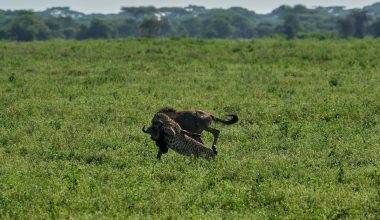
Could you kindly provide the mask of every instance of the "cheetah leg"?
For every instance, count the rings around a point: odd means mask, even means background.
[[[213,153],[216,155],[218,154],[218,152],[215,145],[213,145],[212,148]]]

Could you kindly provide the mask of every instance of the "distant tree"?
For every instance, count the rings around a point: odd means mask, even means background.
[[[19,11],[16,16],[12,20],[8,32],[12,39],[19,41],[23,41],[44,40],[49,39],[51,35],[51,31],[40,18],[30,11]]]
[[[368,16],[366,11],[364,10],[356,10],[352,13],[351,17],[352,16],[354,20],[354,25],[355,29],[354,36],[359,38],[363,38],[365,34],[369,19],[369,16]]]
[[[76,28],[77,26],[77,25],[74,19],[70,17],[55,17],[51,16],[46,19],[45,20],[45,24],[53,31],[61,31],[66,28]]]
[[[338,26],[338,31],[340,35],[344,37],[353,36],[355,31],[355,26],[354,24],[355,22],[353,18],[354,17],[348,16],[347,17],[339,19],[338,20],[337,22]]]
[[[202,27],[201,20],[197,17],[191,17],[182,21],[179,25],[179,27],[178,34],[185,35],[191,37],[200,37],[201,35],[201,31]]]
[[[65,36],[63,32],[62,33],[63,26],[61,18],[54,17],[50,17],[45,20],[45,23],[49,28],[52,32],[52,37],[57,38],[65,38]]]
[[[5,11],[0,9],[0,24],[4,23],[6,19],[5,12]]]
[[[380,37],[380,17],[378,18],[371,24],[370,28],[371,32],[374,37]]]
[[[378,36],[378,29],[376,21],[372,22],[366,12],[370,15],[375,17],[379,15],[379,4],[366,7],[362,10],[347,10],[342,7],[320,7],[311,9],[302,5],[290,6],[283,5],[267,14],[261,15],[241,7],[232,7],[228,9],[207,9],[199,6],[177,7],[164,7],[160,8],[150,7],[123,7],[119,14],[86,14],[74,11],[67,7],[53,7],[37,13],[22,11],[0,10],[0,39],[20,40],[41,40],[55,38],[73,39],[100,38],[114,38],[134,36],[143,36],[147,37],[160,36],[180,36],[214,38],[240,38],[263,37],[270,35],[277,34],[283,38],[286,34],[288,40],[300,36],[310,38],[308,33],[327,32],[335,32],[344,37],[352,36],[361,38],[370,33],[374,36]]]
[[[127,19],[124,21],[116,27],[118,33],[118,37],[126,37],[137,36],[138,30],[139,30],[138,26],[138,22],[134,19]]]
[[[202,34],[204,37],[211,38],[230,38],[234,30],[233,29],[226,16],[213,16],[203,21],[203,29]]]
[[[7,32],[4,30],[0,30],[0,40],[8,38],[7,37]]]
[[[275,33],[275,30],[276,26],[272,23],[264,22],[266,23],[260,23],[254,28],[255,34],[255,36],[259,37],[263,37],[271,35]]]
[[[157,9],[156,8],[152,6],[147,6],[149,7],[123,7],[121,8],[122,12],[123,13],[127,14],[131,16],[132,16],[137,19],[141,19],[145,17],[149,17],[154,16],[154,15],[157,11]]]
[[[289,14],[285,16],[285,19],[283,24],[281,28],[283,32],[287,37],[289,39],[293,39],[296,35],[296,33],[300,30],[300,26],[299,21],[297,16],[293,14]]]
[[[183,9],[185,9],[185,10],[193,12],[198,14],[201,13],[205,12],[207,9],[203,6],[190,5],[192,4],[189,5]]]
[[[162,18],[160,22],[159,28],[158,35],[163,36],[167,36],[165,37],[172,36],[174,32],[174,29],[170,21],[166,18]]]
[[[0,9],[0,40],[2,39],[6,39],[8,36],[7,28],[6,26],[7,20],[5,15],[5,11]]]
[[[140,32],[140,36],[145,37],[152,37],[157,36],[160,26],[160,22],[157,18],[153,17],[149,18],[146,18],[141,22],[139,26]]]
[[[76,34],[76,39],[79,39],[80,40],[88,38],[87,32],[88,32],[89,27],[83,24],[81,24],[78,29],[78,32]]]
[[[230,23],[235,29],[234,37],[245,38],[249,38],[253,37],[254,33],[253,22],[249,20],[246,16],[241,16],[243,15],[235,14],[237,15],[232,15],[229,20],[230,20]]]
[[[308,9],[306,6],[299,4],[297,5],[295,5],[292,10],[293,13],[301,14],[305,13],[303,14],[307,13],[311,13],[312,10]]]
[[[362,10],[354,10],[352,13],[344,18],[338,20],[338,25],[339,33],[344,37],[352,36],[360,38],[364,38],[367,28],[367,27],[369,20],[369,16],[368,16],[366,11]]]
[[[95,39],[108,38],[112,37],[113,31],[111,27],[103,21],[101,20],[95,19],[93,20],[92,20],[90,25],[85,34],[85,38],[91,38]]]
[[[183,8],[179,7],[163,7],[158,9],[160,13],[162,13],[168,18],[173,18],[185,16],[191,13]]]
[[[59,31],[61,27],[61,24],[58,18],[54,17],[49,17],[45,22],[45,24],[51,29],[49,30],[55,31]]]
[[[43,18],[48,18],[54,16],[52,17],[68,18],[66,17],[74,18],[78,18],[86,15],[83,13],[71,10],[69,7],[52,7],[40,12],[38,12],[39,16],[40,16]]]
[[[61,24],[61,27],[60,32],[62,32],[65,38],[68,39],[74,39],[76,34],[78,30],[78,23],[76,23],[74,19],[70,17],[60,17],[59,20]]]
[[[276,15],[280,17],[284,17],[287,14],[291,13],[292,7],[287,5],[282,5],[272,11],[271,14]]]
[[[314,10],[310,9],[309,10],[306,6],[299,4],[293,7],[286,5],[282,5],[271,12],[272,15],[276,15],[281,18],[285,18],[287,16],[291,14],[296,15],[309,15],[313,14]]]

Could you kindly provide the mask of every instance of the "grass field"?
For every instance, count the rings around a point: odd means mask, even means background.
[[[0,219],[63,219],[154,218],[175,219],[179,218],[312,219],[380,219],[380,40],[283,41],[279,40],[233,41],[175,39],[145,40],[132,39],[107,41],[59,41],[26,43],[0,42]],[[171,151],[158,162],[155,158],[157,149],[149,137],[141,131],[142,126],[148,126],[155,111],[164,106],[171,106],[178,109],[195,108],[206,110],[219,117],[235,112],[241,118],[237,124],[227,126],[214,124],[221,132],[218,144],[219,155],[212,161],[184,157]],[[203,132],[207,147],[211,145],[212,135]]]

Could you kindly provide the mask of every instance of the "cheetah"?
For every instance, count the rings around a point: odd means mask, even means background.
[[[167,107],[159,110],[158,113],[163,113],[167,115],[172,119],[179,124],[181,128],[192,133],[201,134],[203,130],[205,130],[213,134],[214,139],[212,145],[215,149],[217,143],[220,131],[217,129],[211,127],[211,122],[217,122],[222,123],[228,125],[236,123],[238,120],[238,115],[233,114],[226,115],[232,117],[228,120],[224,120],[216,117],[205,111],[201,110],[191,110],[177,111],[173,108]],[[199,142],[203,144],[203,142],[200,135],[194,135],[193,137],[190,133],[189,137],[190,136]]]
[[[167,115],[163,113],[156,113],[152,121],[152,125],[148,128],[143,127],[143,132],[150,134],[152,139],[156,141],[156,143],[159,148],[157,155],[157,159],[160,160],[162,155],[168,151],[168,147],[173,150],[180,154],[187,156],[203,157],[207,159],[213,159],[217,154],[216,148],[214,147],[210,149],[206,147],[201,143],[190,137],[191,136],[195,136],[199,137],[199,134],[192,133],[185,130],[180,127],[180,125],[173,120]]]

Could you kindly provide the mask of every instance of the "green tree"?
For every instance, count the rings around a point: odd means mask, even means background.
[[[161,36],[167,36],[165,37],[172,36],[174,32],[174,28],[170,21],[168,20],[170,19],[162,18],[160,22],[158,34]]]
[[[354,25],[354,21],[353,17],[349,16],[346,17],[341,19],[340,18],[337,22],[338,26],[338,31],[340,35],[344,37],[353,36],[355,29]]]
[[[158,10],[154,7],[150,6],[146,7],[123,7],[121,8],[122,12],[123,13],[131,16],[135,18],[136,19],[141,19],[147,16],[153,16],[157,11]]]
[[[52,32],[52,37],[59,38],[71,39],[75,38],[76,33],[78,30],[77,23],[70,17],[50,17],[45,20],[45,23],[49,28]]]
[[[60,30],[63,34],[66,39],[74,39],[76,34],[78,30],[78,23],[76,23],[74,19],[70,17],[61,17],[59,19],[61,23],[61,28]]]
[[[49,39],[51,35],[51,31],[40,18],[36,16],[33,12],[29,11],[19,11],[16,16],[12,19],[10,27],[8,31],[12,39],[19,41],[23,41],[44,40]]]
[[[76,35],[76,39],[82,40],[80,39],[86,39],[88,37],[87,34],[89,27],[83,24],[81,24],[78,29],[78,31]]]
[[[351,17],[352,16],[354,20],[354,26],[355,30],[354,32],[354,36],[359,38],[363,38],[365,34],[367,27],[369,19],[369,16],[368,16],[366,11],[364,10],[356,10],[352,13]]]
[[[362,10],[354,10],[351,14],[342,19],[338,19],[338,25],[339,33],[344,37],[353,36],[359,38],[363,38],[365,35],[367,28],[367,27],[369,20],[369,16],[368,16],[366,11]]]
[[[94,19],[93,21],[92,19],[90,26],[86,29],[82,30],[84,31],[83,37],[86,38],[99,39],[104,38],[108,38],[112,37],[113,33],[113,31],[110,25],[106,24],[104,21],[96,19]]]
[[[271,35],[275,33],[276,26],[272,23],[266,22],[262,22],[264,23],[260,23],[254,28],[255,34],[255,36],[259,37],[263,37]]]
[[[300,26],[298,17],[296,15],[292,14],[289,14],[285,16],[285,18],[283,26],[281,28],[283,32],[287,37],[289,39],[293,39],[298,31],[300,30]]]
[[[231,37],[232,34],[234,30],[233,29],[226,16],[213,16],[203,21],[203,27],[202,34],[204,37],[211,38],[226,38]]]
[[[116,27],[118,33],[118,37],[127,37],[136,36],[138,32],[138,24],[136,20],[128,18]]]
[[[312,11],[305,6],[300,4],[298,4],[294,6],[292,10],[293,13],[300,14],[306,14],[311,12]]]
[[[374,37],[380,37],[380,17],[378,18],[372,23],[370,28],[371,32]]]
[[[53,17],[49,17],[45,22],[45,23],[49,28],[52,32],[52,37],[57,38],[64,38],[63,32],[62,34],[61,31],[60,31],[62,27],[61,23],[59,19],[60,18]]]
[[[139,26],[140,34],[140,36],[145,37],[152,37],[157,36],[160,26],[160,22],[157,18],[153,17],[149,17],[151,18],[145,18],[141,23]]]
[[[237,14],[235,14],[230,17],[230,23],[234,28],[235,30],[234,37],[245,38],[249,38],[253,37],[254,33],[253,22],[249,20],[246,16],[244,16]]]
[[[200,37],[201,35],[201,26],[202,28],[201,20],[197,17],[193,17],[183,20],[179,25],[179,33],[177,34],[185,35],[191,37]]]
[[[7,32],[4,30],[0,30],[0,41],[2,39],[6,39],[7,37]]]

